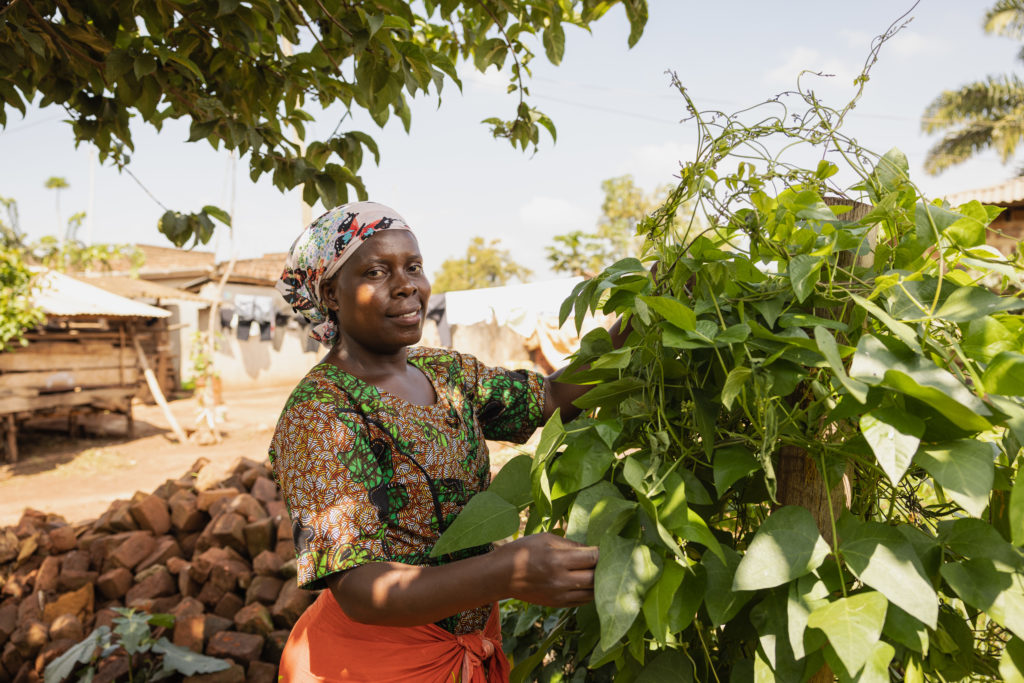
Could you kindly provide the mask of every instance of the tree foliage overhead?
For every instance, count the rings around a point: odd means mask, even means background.
[[[925,160],[925,170],[932,174],[937,174],[982,152],[991,149],[997,152],[1004,164],[1011,161],[1018,147],[1024,140],[1024,81],[1014,74],[1004,74],[967,84],[956,90],[946,90],[929,104],[922,117],[922,129],[928,133],[946,132],[943,138],[930,149]],[[986,12],[984,26],[986,32],[1024,41],[1024,0],[999,0]],[[1024,63],[1024,44],[1018,57]]]
[[[359,172],[366,154],[380,160],[374,138],[358,130],[342,130],[343,115],[333,135],[309,140],[304,127],[312,120],[311,105],[366,110],[381,127],[394,115],[410,129],[409,97],[440,93],[448,80],[461,88],[460,63],[476,69],[510,66],[509,92],[517,92],[519,101],[512,119],[488,118],[493,134],[523,149],[538,144],[541,127],[555,133],[552,121],[527,103],[529,67],[538,39],[548,60],[558,65],[564,54],[566,24],[586,29],[615,5],[623,5],[630,24],[629,46],[638,41],[647,19],[646,0],[373,0],[355,3],[344,0],[102,0],[9,0],[0,9],[0,125],[6,125],[9,109],[25,113],[30,103],[66,109],[77,143],[95,143],[101,159],[125,166],[134,147],[129,121],[138,118],[159,130],[166,121],[180,118],[190,123],[189,141],[207,141],[248,156],[252,180],[268,173],[279,190],[301,187],[305,201],[330,207],[347,200],[350,192],[367,197]],[[217,213],[208,206],[196,214],[166,213],[160,228],[176,244],[208,241]]]
[[[514,261],[508,250],[500,248],[500,239],[494,239],[487,242],[481,237],[474,237],[467,248],[465,258],[449,258],[443,262],[440,269],[434,276],[432,287],[435,293],[450,291],[502,286],[515,279],[524,281],[532,275],[532,271]]]

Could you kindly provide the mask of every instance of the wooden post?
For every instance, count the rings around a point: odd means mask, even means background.
[[[16,422],[13,414],[8,414],[4,416],[5,424],[6,448],[6,459],[12,463],[17,462],[18,458],[18,453],[16,437]]]
[[[131,337],[141,366],[149,388],[154,398],[162,410],[176,437],[180,443],[187,443],[187,437],[175,418],[172,414],[157,380],[149,364],[138,338],[132,329]]]

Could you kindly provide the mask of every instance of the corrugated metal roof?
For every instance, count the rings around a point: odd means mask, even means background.
[[[40,273],[38,280],[40,288],[34,295],[34,301],[47,315],[71,317],[76,316],[87,316],[164,318],[171,315],[169,311],[142,303],[117,295],[95,286],[52,270]]]
[[[190,301],[200,303],[209,304],[213,302],[206,298],[190,292],[151,281],[122,276],[108,275],[101,276],[91,276],[82,280],[115,294],[132,299],[145,298],[164,300]]]
[[[1003,205],[1024,201],[1024,176],[1000,184],[988,187],[954,193],[946,196],[951,205],[956,206],[975,200],[979,201],[984,204]]]

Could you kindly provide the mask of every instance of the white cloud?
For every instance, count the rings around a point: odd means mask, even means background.
[[[509,74],[492,66],[482,73],[475,69],[466,70],[462,77],[465,92],[473,91],[491,94],[506,94],[509,81]]]
[[[586,230],[592,227],[596,219],[594,212],[585,209],[569,201],[560,198],[536,195],[519,208],[519,216],[522,223],[527,229],[554,228],[556,233],[562,233],[580,229]]]
[[[831,75],[835,78],[829,79],[842,84],[848,84],[859,71],[860,66],[834,57],[826,57],[817,50],[806,46],[798,46],[789,51],[784,62],[778,66],[765,72],[763,79],[766,83],[784,86],[788,88],[795,88],[799,76],[804,70]],[[802,80],[806,88],[808,84],[807,78],[812,77],[805,74]]]
[[[890,48],[896,55],[905,57],[936,53],[940,46],[939,42],[918,32],[906,30],[903,30],[893,37],[883,49]]]
[[[693,144],[669,141],[661,143],[644,145],[634,148],[618,168],[617,173],[621,175],[631,174],[639,187],[650,190],[657,186],[672,182],[678,175],[681,164],[695,159],[696,150]]]

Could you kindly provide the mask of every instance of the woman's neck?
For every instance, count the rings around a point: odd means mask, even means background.
[[[381,353],[370,351],[357,345],[346,344],[343,339],[338,341],[328,353],[324,360],[334,365],[340,369],[358,378],[371,383],[377,383],[382,379],[402,374],[407,372],[408,348],[404,347],[395,352]]]

